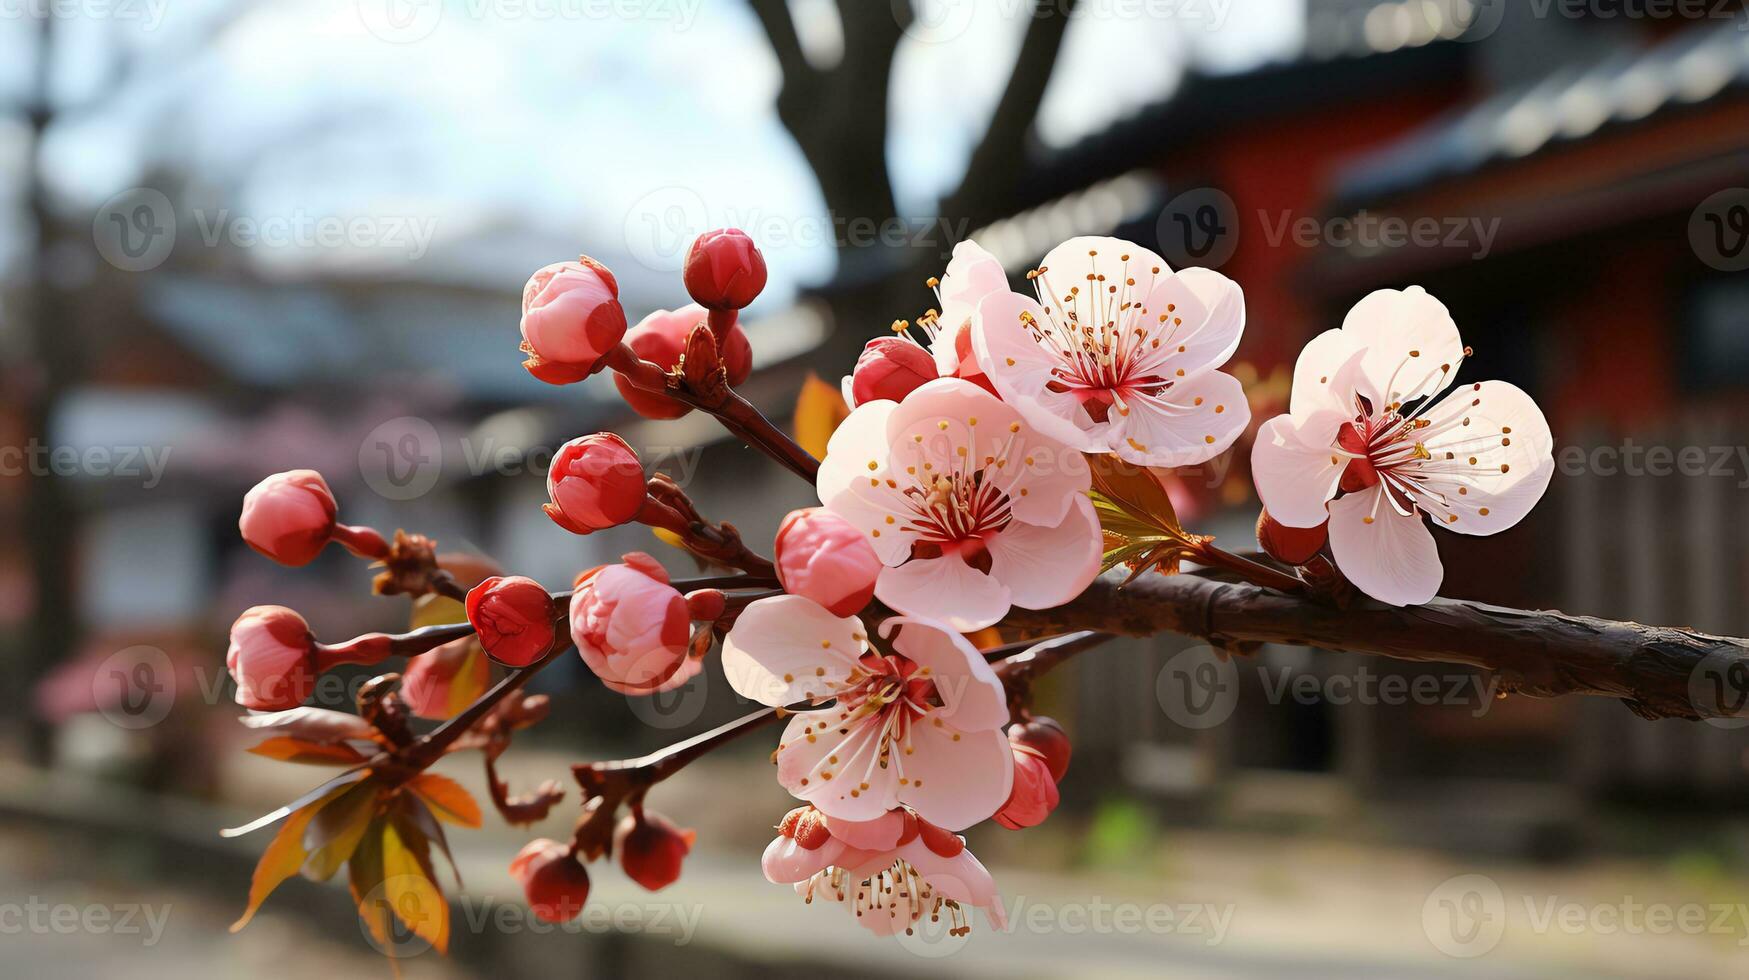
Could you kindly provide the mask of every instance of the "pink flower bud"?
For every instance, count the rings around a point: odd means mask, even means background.
[[[1059,803],[1060,795],[1047,763],[1042,755],[1028,747],[1016,743],[1011,739],[1014,764],[1013,786],[1008,800],[994,816],[995,821],[1007,829],[1016,830],[1038,825],[1044,821]]]
[[[688,254],[684,270],[684,281],[689,294],[700,305],[713,310],[738,310],[750,305],[767,284],[766,262],[751,238],[739,229],[729,228],[707,232],[696,239]]]
[[[642,465],[633,449],[620,437],[611,433],[596,433],[568,441],[555,455],[549,469],[547,486],[551,502],[542,509],[560,526],[576,534],[586,534],[626,523],[637,516],[645,501],[646,485]]]
[[[696,832],[690,829],[679,829],[668,819],[652,811],[635,811],[622,818],[614,832],[613,845],[626,875],[650,891],[657,891],[679,879],[683,860],[696,840]]]
[[[550,595],[540,583],[523,576],[489,577],[469,592],[466,598],[466,610],[469,621],[475,628],[482,646],[493,659],[513,667],[526,666],[535,662],[551,648],[554,636],[554,608]]]
[[[254,710],[277,711],[296,707],[309,697],[315,682],[315,640],[305,620],[293,610],[280,606],[255,606],[245,611],[232,625],[226,666],[237,687],[235,702]]]
[[[1071,760],[1072,748],[1069,738],[1060,724],[1052,718],[1040,715],[1031,717],[1024,722],[1011,725],[1007,732],[1011,743],[1027,747],[1043,757],[1049,767],[1052,779],[1058,781],[1065,777]]]
[[[781,525],[775,540],[776,567],[780,582],[787,592],[809,598],[838,616],[853,616],[872,601],[876,580],[884,565],[865,536],[845,519],[823,508],[806,508],[791,512]]]
[[[696,303],[673,311],[657,310],[646,317],[626,334],[626,344],[641,358],[671,371],[679,362],[689,336],[694,328],[706,323],[707,311]],[[638,415],[653,419],[674,419],[686,415],[692,409],[679,401],[643,390],[631,384],[623,376],[615,375],[615,383],[622,396]],[[720,343],[720,354],[731,386],[743,384],[752,372],[752,352],[745,333],[738,324],[729,328]]]
[[[336,526],[337,504],[323,477],[315,470],[299,469],[270,475],[245,494],[239,525],[243,539],[256,551],[285,566],[303,566],[314,560],[333,537]]]
[[[570,632],[583,660],[608,688],[626,694],[647,694],[666,689],[697,673],[686,670],[690,622],[685,598],[670,585],[667,573],[652,556],[637,551],[623,556],[623,563],[590,569],[578,577],[570,609]]]
[[[858,360],[853,373],[852,390],[857,405],[883,399],[899,401],[922,384],[937,379],[937,367],[932,355],[918,344],[900,337],[879,337],[868,342]]]
[[[447,719],[457,714],[471,702],[472,696],[458,704],[452,694],[458,690],[478,693],[485,689],[489,681],[490,661],[475,651],[476,637],[468,637],[439,646],[430,652],[409,658],[402,672],[401,698],[418,717],[433,719]]]
[[[550,923],[563,923],[575,918],[580,914],[588,898],[590,883],[586,869],[571,852],[569,846],[550,839],[543,838],[532,841],[521,850],[509,866],[510,874],[523,888],[527,902],[537,918]]]
[[[626,317],[618,299],[617,282],[609,269],[594,260],[584,256],[577,261],[555,263],[538,270],[524,287],[521,322],[522,350],[529,355],[523,366],[537,379],[552,384],[566,384],[582,380],[602,368],[604,355],[619,344],[626,331]]]

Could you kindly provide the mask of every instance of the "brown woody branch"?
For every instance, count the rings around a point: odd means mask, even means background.
[[[1096,629],[1139,638],[1170,631],[1227,646],[1279,643],[1372,654],[1408,661],[1464,664],[1494,672],[1503,681],[1502,691],[1540,697],[1581,694],[1617,697],[1641,717],[1694,719],[1744,714],[1743,686],[1726,679],[1744,677],[1749,663],[1749,640],[1694,631],[1440,598],[1426,605],[1400,608],[1365,601],[1345,609],[1247,584],[1226,582],[1197,574],[1147,576],[1123,588],[1103,579],[1070,604],[1044,611],[1013,610],[1008,621],[1013,625],[1054,631]]]

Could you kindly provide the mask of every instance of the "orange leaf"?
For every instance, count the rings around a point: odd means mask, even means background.
[[[988,627],[971,633],[964,634],[968,641],[978,650],[986,650],[1002,645],[1004,641],[1000,630],[994,627]]]
[[[439,819],[469,828],[479,828],[483,822],[481,810],[474,798],[459,784],[447,777],[432,773],[423,773],[408,783],[408,787],[428,805]]]
[[[829,438],[851,411],[839,389],[810,372],[804,381],[798,397],[794,417],[794,434],[797,443],[817,459],[825,458]]]
[[[324,796],[292,813],[264,851],[253,873],[246,910],[229,928],[232,933],[240,931],[252,918],[266,898],[284,881],[297,874],[307,856],[302,842],[306,828],[319,810],[350,788],[350,784],[336,787]]]
[[[366,757],[348,745],[336,743],[321,743],[307,741],[290,736],[280,736],[267,739],[246,750],[251,753],[282,761],[306,764],[331,765],[355,765],[366,761]]]

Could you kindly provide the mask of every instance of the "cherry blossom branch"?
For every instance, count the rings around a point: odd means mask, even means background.
[[[816,478],[820,463],[730,386],[719,363],[709,358],[710,364],[687,363],[673,373],[636,355],[627,344],[622,343],[607,354],[607,364],[630,384],[645,391],[667,397],[713,416],[731,433],[810,483]],[[700,344],[689,344],[689,354],[699,352]]]
[[[1144,577],[1123,588],[1103,579],[1069,604],[1045,611],[1013,610],[1009,624],[1052,631],[1091,628],[1137,638],[1170,631],[1220,644],[1281,643],[1379,655],[1406,661],[1460,663],[1496,672],[1505,684],[1502,690],[1537,697],[1585,694],[1619,698],[1641,717],[1694,719],[1732,714],[1731,708],[1697,703],[1694,681],[1708,662],[1719,669],[1749,658],[1749,640],[1693,631],[1441,598],[1422,606],[1396,607],[1365,601],[1345,609],[1243,583],[1228,582],[1197,574]]]

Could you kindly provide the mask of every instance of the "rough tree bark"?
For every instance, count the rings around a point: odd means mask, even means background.
[[[1495,672],[1502,691],[1538,697],[1581,694],[1617,697],[1641,717],[1694,719],[1749,714],[1741,701],[1749,686],[1749,640],[1706,634],[1683,628],[1662,627],[1440,598],[1424,606],[1397,608],[1367,601],[1345,609],[1247,584],[1222,581],[1196,574],[1144,577],[1125,587],[1104,579],[1068,605],[1045,611],[1012,610],[1010,624],[1055,632],[1090,628],[1139,638],[1169,631],[1240,649],[1250,643],[1281,643],[1379,655],[1406,661],[1466,664]]]

